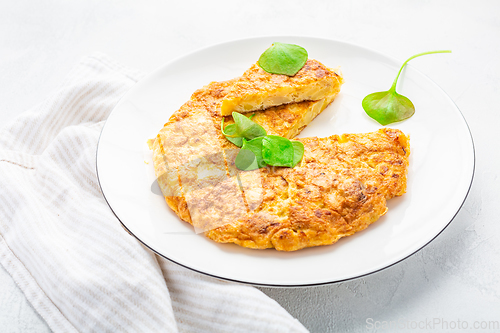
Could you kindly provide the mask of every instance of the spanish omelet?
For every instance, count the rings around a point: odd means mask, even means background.
[[[332,244],[341,238],[362,230],[387,212],[386,200],[405,193],[409,152],[409,138],[399,130],[383,129],[373,133],[336,135],[325,138],[308,138],[298,139],[304,144],[305,150],[303,160],[295,168],[271,167],[242,172],[235,167],[234,160],[239,149],[226,139],[220,131],[220,106],[238,79],[221,82],[214,82],[195,92],[189,101],[178,110],[151,143],[155,170],[160,187],[168,204],[181,219],[192,224],[197,232],[202,232],[209,238],[220,243],[233,243],[246,247],[257,249],[273,248],[283,251],[294,251],[307,247]],[[262,125],[268,133],[293,138],[320,112],[334,99],[336,92],[318,101],[307,101],[272,107],[256,113],[252,120]]]

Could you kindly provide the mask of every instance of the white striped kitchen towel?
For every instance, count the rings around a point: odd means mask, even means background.
[[[33,306],[54,332],[306,332],[305,328],[274,301],[253,287],[221,281],[186,269],[161,258],[149,251],[123,229],[104,201],[97,182],[95,166],[96,145],[104,122],[119,99],[143,74],[126,68],[99,54],[86,58],[73,70],[64,84],[46,101],[2,128],[0,132],[0,262],[12,276]]]

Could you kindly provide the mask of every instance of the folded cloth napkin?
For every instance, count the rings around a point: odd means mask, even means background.
[[[96,146],[104,122],[122,95],[142,76],[140,72],[122,67],[99,53],[84,59],[70,74],[67,80],[49,99],[0,129],[0,262],[11,275],[36,310],[54,332],[279,332],[306,332],[305,328],[274,301],[253,287],[218,280],[186,269],[153,254],[124,230],[105,202],[98,186],[95,167]]]

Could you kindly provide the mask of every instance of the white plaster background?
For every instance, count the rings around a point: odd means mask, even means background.
[[[372,48],[402,61],[412,54],[435,49],[453,49],[453,55],[421,57],[410,64],[431,78],[446,91],[462,111],[473,134],[476,150],[476,174],[470,193],[462,209],[444,232],[425,248],[402,262],[375,274],[351,281],[326,286],[297,289],[259,288],[276,300],[313,332],[366,332],[366,318],[382,321],[412,320],[423,321],[438,318],[447,321],[500,321],[500,220],[497,207],[499,185],[500,153],[497,133],[500,122],[500,1],[400,1],[321,1],[307,0],[252,1],[107,1],[97,0],[51,1],[1,0],[0,5],[0,125],[40,102],[62,81],[79,59],[95,51],[104,52],[123,64],[149,72],[168,61],[200,47],[239,38],[268,35],[304,35],[343,40]],[[49,330],[42,318],[38,316],[5,270],[0,267],[0,332],[45,332]]]

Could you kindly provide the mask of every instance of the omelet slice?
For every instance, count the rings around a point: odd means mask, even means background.
[[[222,116],[231,115],[233,111],[241,113],[267,109],[267,108],[284,104],[295,103],[303,101],[316,101],[326,99],[332,99],[339,93],[343,80],[342,76],[339,69],[334,70],[327,67],[315,60],[309,59],[299,72],[295,76],[280,75],[268,73],[259,67],[258,63],[253,65],[234,83],[227,95],[223,98],[220,110]]]
[[[206,235],[215,241],[223,243],[233,243],[246,247],[257,249],[274,248],[281,251],[294,251],[308,247],[333,244],[342,238],[353,234],[366,228],[387,212],[386,200],[403,194],[406,190],[406,180],[409,152],[409,139],[402,131],[385,128],[376,132],[323,138],[310,138],[298,139],[305,145],[305,154],[300,164],[293,168],[264,168],[259,170],[263,187],[263,200],[257,209],[248,213],[240,220],[208,231]],[[377,159],[381,154],[388,159]]]

